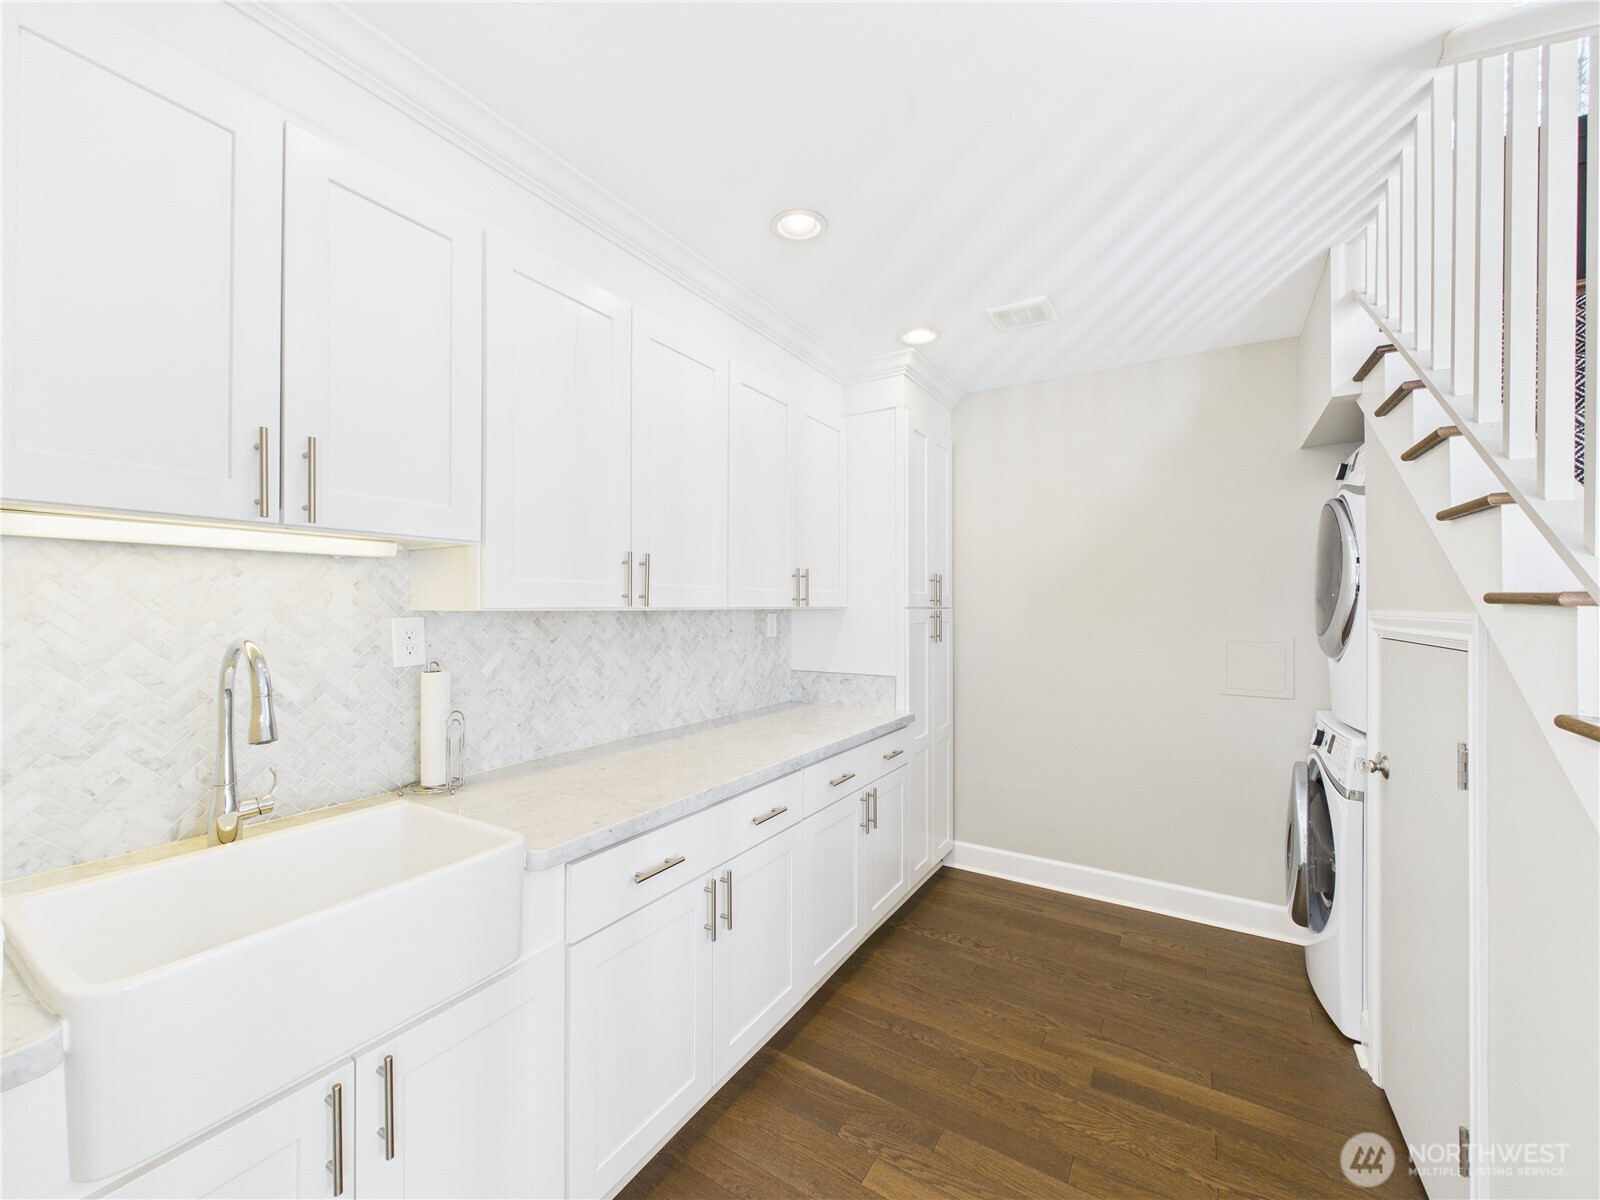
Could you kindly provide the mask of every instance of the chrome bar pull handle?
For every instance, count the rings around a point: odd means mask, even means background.
[[[801,603],[800,592],[800,581],[801,571],[797,566],[791,573],[791,580],[792,584],[791,595],[791,603],[795,606],[799,607]]]
[[[307,461],[307,476],[308,480],[307,503],[301,507],[307,514],[308,523],[317,523],[317,439],[313,436],[307,436],[307,449],[301,457]]]
[[[730,867],[724,874],[722,880],[727,889],[727,897],[726,910],[723,915],[728,931],[732,932],[733,926],[733,874]]]
[[[324,1099],[332,1111],[332,1157],[325,1167],[333,1175],[333,1196],[338,1197],[344,1195],[344,1130],[342,1084],[333,1083],[329,1095]]]
[[[839,777],[829,781],[830,786],[837,787],[856,777],[854,772],[847,772]]]
[[[624,587],[621,597],[625,606],[633,606],[633,576],[634,572],[633,553],[630,549],[621,561],[621,565],[625,568]]]
[[[810,575],[809,568],[801,568],[802,593],[801,606],[809,607],[810,601]]]
[[[904,749],[897,749],[882,756],[885,761],[890,761],[904,754],[905,753]]]
[[[871,831],[870,810],[867,806],[869,793],[864,790],[860,795],[859,799],[863,806],[862,813],[862,819],[859,827],[869,835]]]
[[[870,790],[868,794],[870,798],[868,806],[869,820],[874,831],[878,826],[878,789],[875,787]]]
[[[788,811],[788,806],[776,806],[767,812],[752,818],[752,824],[758,826],[763,824],[779,816]]]
[[[647,551],[639,557],[639,565],[642,577],[642,585],[639,598],[643,606],[648,607],[650,603],[650,585],[651,555]]]
[[[384,1125],[378,1130],[378,1134],[384,1141],[384,1156],[386,1161],[392,1161],[395,1157],[395,1082],[394,1059],[392,1055],[385,1055],[377,1073],[384,1079]]]
[[[642,883],[686,861],[685,855],[677,855],[666,859],[661,863],[648,869],[636,872],[633,877],[635,884]]]
[[[258,496],[256,500],[259,515],[264,518],[270,515],[269,477],[270,465],[270,427],[262,425],[258,427],[258,440],[254,447],[258,453]]]
[[[718,932],[717,927],[717,890],[716,879],[709,880],[703,890],[708,894],[709,902],[709,918],[707,923],[702,927],[710,933],[710,939],[713,943],[717,941]]]

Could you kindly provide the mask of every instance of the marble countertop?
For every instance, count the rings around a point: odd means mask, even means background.
[[[528,870],[544,870],[580,858],[908,725],[913,715],[889,710],[826,705],[788,704],[620,741],[470,776],[455,796],[409,795],[407,799],[519,832],[526,838]],[[7,956],[0,981],[0,1092],[46,1074],[64,1060],[65,1038],[61,1020],[38,1003]],[[3,889],[7,896],[130,868],[206,847],[205,837],[195,838],[11,881]],[[269,828],[285,828],[395,799],[393,792],[272,821]]]

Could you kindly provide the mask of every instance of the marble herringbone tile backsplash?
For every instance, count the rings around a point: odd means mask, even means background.
[[[280,770],[279,813],[302,811],[390,790],[417,777],[418,670],[390,666],[389,619],[409,612],[409,559],[373,560],[6,538],[0,544],[0,784],[4,878],[10,878],[185,837],[201,829],[212,783],[216,676],[223,647],[241,635],[256,639],[268,658],[278,703],[278,743],[249,747],[241,719],[236,740],[242,790],[265,791],[271,765]],[[467,714],[470,772],[788,701],[893,705],[893,679],[792,672],[788,667],[789,613],[780,613],[778,637],[767,638],[764,612],[700,612],[427,614],[427,652],[451,670],[454,704]]]

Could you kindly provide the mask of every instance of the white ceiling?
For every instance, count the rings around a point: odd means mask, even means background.
[[[1399,111],[1434,63],[1447,30],[1506,7],[1505,3],[1128,4],[360,4],[357,15],[852,361],[896,350],[901,329],[927,323],[943,334],[925,353],[966,392],[1298,333],[1324,250],[1349,222],[1379,168]],[[1046,293],[1061,315],[1056,325],[1002,335],[988,323],[984,308]],[[784,244],[768,231],[773,214],[800,205],[823,211],[830,229],[817,241]]]

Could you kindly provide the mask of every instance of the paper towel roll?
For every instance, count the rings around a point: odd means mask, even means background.
[[[449,771],[446,737],[446,726],[451,709],[449,672],[441,669],[431,669],[420,674],[420,694],[419,781],[423,787],[441,787],[447,784]]]

